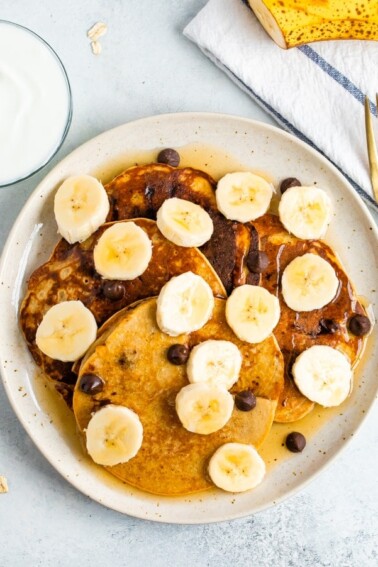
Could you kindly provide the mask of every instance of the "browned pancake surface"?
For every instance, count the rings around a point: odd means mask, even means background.
[[[117,220],[140,217],[145,217],[155,219],[158,210],[166,198],[175,197],[188,200],[201,206],[207,211],[213,220],[214,232],[211,239],[201,249],[220,277],[227,291],[230,292],[234,286],[245,283],[246,271],[244,260],[250,248],[257,249],[258,245],[258,238],[253,226],[249,226],[233,221],[227,220],[218,210],[216,205],[215,192],[216,183],[209,175],[204,172],[190,168],[174,168],[167,165],[153,164],[131,167],[119,175],[110,182],[105,187],[110,199],[111,207],[108,220]]]
[[[364,339],[353,335],[347,330],[347,320],[355,313],[365,313],[358,301],[352,285],[332,250],[325,242],[317,240],[301,240],[287,233],[276,215],[268,214],[253,222],[259,234],[261,250],[265,251],[269,258],[269,266],[266,272],[262,274],[261,285],[279,298],[281,310],[280,320],[274,332],[285,359],[285,387],[280,398],[276,414],[276,421],[287,422],[298,420],[313,409],[314,404],[300,393],[293,382],[290,372],[292,364],[297,356],[306,349],[314,345],[326,345],[336,348],[345,354],[352,364],[356,361],[363,347]],[[337,295],[330,303],[321,309],[305,312],[295,312],[285,304],[281,290],[281,276],[287,265],[296,257],[307,253],[317,254],[331,264],[335,271],[340,283]],[[319,323],[321,319],[333,319],[339,326],[339,330],[333,334],[323,334]]]
[[[124,286],[125,292],[123,298],[117,301],[108,299],[103,292],[104,279],[95,271],[93,257],[93,250],[100,236],[109,225],[104,225],[83,243],[69,244],[63,239],[59,242],[49,260],[33,272],[28,282],[28,289],[20,310],[20,324],[31,352],[36,362],[50,378],[58,382],[57,388],[68,401],[77,376],[71,371],[72,363],[66,363],[51,359],[40,351],[35,342],[36,331],[46,311],[52,306],[60,302],[70,300],[80,300],[89,308],[100,325],[116,312],[139,299],[157,295],[165,283],[174,276],[190,270],[201,276],[209,283],[214,295],[224,297],[225,291],[220,280],[203,254],[197,249],[179,247],[164,238],[158,229],[154,221],[146,219],[136,219],[132,221],[145,230],[152,242],[152,258],[146,271],[139,277],[131,281],[119,282]]]
[[[151,298],[125,311],[122,319],[117,318],[112,330],[107,329],[104,339],[85,360],[80,369],[80,376],[88,372],[98,374],[106,382],[103,391],[92,396],[82,393],[77,386],[74,395],[74,412],[80,431],[84,431],[93,412],[108,403],[124,405],[139,414],[144,429],[143,444],[137,455],[127,463],[107,468],[110,472],[124,481],[145,491],[157,494],[180,495],[200,491],[213,486],[207,476],[207,463],[214,451],[223,443],[236,441],[260,446],[266,437],[272,424],[278,397],[283,386],[283,358],[273,336],[256,346],[238,340],[226,323],[225,316],[225,300],[216,299],[212,318],[203,328],[189,335],[170,337],[159,330],[156,324],[156,299]],[[172,365],[167,359],[167,349],[174,343],[187,344],[191,347],[210,338],[230,340],[238,346],[242,354],[243,362],[239,379],[230,392],[236,392],[250,387],[257,396],[257,407],[248,413],[234,409],[231,419],[221,430],[209,435],[201,435],[189,432],[181,425],[175,410],[175,398],[179,390],[188,383],[185,365],[179,366]]]

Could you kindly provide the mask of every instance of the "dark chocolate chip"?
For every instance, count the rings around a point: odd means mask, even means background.
[[[306,439],[302,433],[298,432],[291,432],[286,438],[286,446],[288,450],[295,453],[302,452],[306,445]]]
[[[247,256],[246,261],[247,266],[251,273],[261,273],[265,272],[269,264],[269,259],[266,253],[262,251],[256,250],[250,250]]]
[[[302,185],[300,181],[298,179],[291,177],[285,179],[281,182],[280,187],[281,194],[282,194],[288,189],[292,187],[299,186],[301,186]]]
[[[336,333],[339,329],[339,326],[337,322],[332,319],[322,319],[318,322],[320,323],[320,333],[318,334],[332,334]]]
[[[170,362],[175,365],[182,365],[186,363],[189,357],[189,349],[186,345],[180,344],[174,344],[169,347],[167,353],[167,357]]]
[[[235,404],[238,409],[242,411],[249,411],[255,408],[256,404],[256,398],[251,390],[245,390],[240,392],[235,395]]]
[[[94,394],[98,393],[102,391],[104,386],[104,381],[100,376],[91,373],[87,373],[82,375],[79,382],[79,387],[80,391],[86,394]]]
[[[179,153],[175,150],[170,148],[166,148],[166,149],[160,151],[157,158],[157,162],[169,165],[173,167],[177,167],[179,165],[180,161],[180,157]]]
[[[125,288],[123,284],[117,281],[106,281],[103,285],[103,292],[105,297],[113,301],[119,301],[124,297],[125,293]]]
[[[349,319],[348,323],[348,327],[351,332],[352,333],[357,336],[362,336],[366,334],[370,331],[371,327],[371,323],[368,317],[363,315],[354,315]]]

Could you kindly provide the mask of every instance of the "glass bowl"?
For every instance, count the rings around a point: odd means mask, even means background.
[[[8,156],[3,155],[3,163],[0,157],[0,187],[10,186],[33,175],[51,161],[61,147],[70,128],[72,116],[72,93],[67,73],[61,60],[49,44],[33,31],[16,23],[0,19],[0,51],[0,98],[5,109],[2,122],[4,130],[0,132],[0,145],[8,152]],[[45,122],[39,129],[36,121],[41,110],[46,111]],[[7,126],[14,127],[19,131],[7,131]],[[15,112],[15,119],[10,121],[11,112]],[[6,46],[6,50],[1,49],[1,40]],[[55,98],[47,95],[55,93],[59,95]],[[16,136],[16,142],[13,149],[12,145]]]

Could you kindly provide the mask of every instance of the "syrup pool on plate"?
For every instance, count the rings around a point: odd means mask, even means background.
[[[189,167],[203,171],[209,174],[217,181],[224,175],[237,171],[251,171],[256,174],[261,176],[269,182],[274,184],[276,181],[268,172],[258,169],[250,167],[247,163],[243,163],[230,153],[221,148],[207,144],[194,142],[181,146],[174,147],[180,155],[180,168]],[[107,183],[127,168],[137,165],[144,165],[156,162],[159,152],[163,147],[145,150],[126,150],[119,155],[107,160],[90,173],[96,177],[104,183]]]
[[[45,41],[28,29],[11,22],[0,20],[0,186],[5,186],[16,182],[29,176],[38,170],[50,160],[60,147],[69,129],[72,111],[70,86],[63,65],[56,54]]]

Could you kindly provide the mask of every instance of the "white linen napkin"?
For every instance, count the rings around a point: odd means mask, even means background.
[[[368,204],[378,210],[372,191],[370,182],[364,123],[364,98],[366,94],[373,100],[378,89],[378,42],[368,41],[343,40],[320,42],[285,50],[279,48],[266,33],[250,8],[241,0],[210,0],[184,30],[184,34],[199,46],[202,51],[269,113],[274,117],[281,126],[318,150],[338,167]],[[371,103],[372,112],[377,116],[377,108]]]

